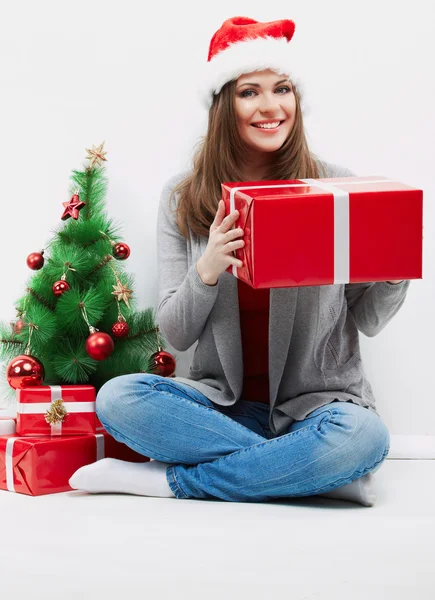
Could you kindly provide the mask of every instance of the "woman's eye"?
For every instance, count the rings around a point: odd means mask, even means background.
[[[239,95],[242,97],[250,97],[246,95],[254,91],[250,90],[246,90],[244,91]]]
[[[253,91],[255,90],[245,90],[239,95],[242,97],[252,97],[246,94],[257,93]],[[276,89],[278,90],[287,90],[287,92],[290,92],[292,90],[287,86],[282,86]]]

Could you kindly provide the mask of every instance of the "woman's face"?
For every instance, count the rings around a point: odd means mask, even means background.
[[[241,137],[254,151],[265,152],[272,152],[278,150],[284,143],[291,131],[295,120],[296,102],[291,83],[286,75],[279,75],[271,70],[264,70],[241,75],[236,82],[236,94],[235,103],[238,127]],[[270,123],[266,128],[259,128],[258,124],[262,122]]]

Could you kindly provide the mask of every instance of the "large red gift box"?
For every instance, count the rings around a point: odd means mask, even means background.
[[[334,178],[222,183],[222,195],[225,205],[226,216],[237,209],[240,214],[233,228],[242,227],[245,246],[234,251],[234,255],[243,262],[243,266],[230,265],[227,271],[256,289],[415,279],[422,279],[423,199],[423,190],[383,177],[370,176]]]
[[[100,433],[74,436],[56,437],[49,436],[21,437],[14,435],[0,436],[0,489],[35,496],[63,492],[72,490],[68,482],[75,471],[104,457],[116,458],[132,462],[149,462],[149,458],[137,453],[124,444],[117,441],[104,430]]]
[[[30,387],[16,390],[17,410],[17,422],[16,433],[21,436],[50,435],[68,435],[87,434],[96,432],[95,410],[96,390],[92,385],[47,385]],[[56,415],[59,408],[65,415],[62,420],[56,420]]]

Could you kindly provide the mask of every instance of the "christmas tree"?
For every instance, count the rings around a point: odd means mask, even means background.
[[[130,254],[130,247],[118,237],[119,227],[106,215],[105,204],[107,181],[103,162],[107,161],[104,143],[88,151],[89,165],[78,171],[72,171],[68,202],[63,202],[62,222],[54,232],[54,236],[41,252],[33,252],[27,258],[27,264],[34,272],[25,287],[25,291],[16,303],[17,319],[10,323],[0,323],[0,361],[7,360],[5,378],[10,387],[4,386],[12,396],[17,388],[39,385],[90,384],[98,390],[107,380],[123,374],[143,372],[171,376],[175,369],[175,358],[164,350],[164,341],[155,322],[154,308],[135,312],[134,283],[133,276],[125,272],[124,262]],[[43,255],[49,248],[49,257]]]

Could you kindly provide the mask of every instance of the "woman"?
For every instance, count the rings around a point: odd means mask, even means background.
[[[352,176],[349,170],[321,161],[309,152],[303,128],[300,87],[293,72],[292,20],[261,23],[242,16],[227,20],[211,39],[206,77],[201,79],[209,112],[208,134],[195,156],[193,169],[170,179],[162,192],[157,225],[159,275],[158,316],[161,330],[173,347],[183,352],[198,341],[188,377],[166,378],[149,374],[131,374],[109,380],[97,395],[97,413],[109,434],[154,461],[138,465],[108,458],[78,470],[70,482],[72,487],[92,492],[119,492],[156,496],[253,502],[285,497],[320,495],[351,500],[370,507],[376,501],[369,477],[377,470],[389,452],[389,432],[376,411],[374,395],[364,373],[359,346],[358,330],[373,337],[387,324],[403,304],[410,281],[316,286],[254,290],[226,270],[232,265],[241,265],[233,251],[244,246],[243,229],[236,227],[237,211],[225,216],[220,194],[220,182]]]

